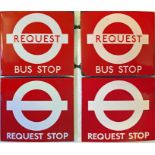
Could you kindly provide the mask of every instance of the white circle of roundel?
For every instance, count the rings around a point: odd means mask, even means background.
[[[13,34],[16,34],[21,35],[25,27],[30,24],[35,22],[39,22],[44,24],[48,26],[53,33],[54,34],[62,34],[61,30],[59,26],[55,20],[47,15],[39,13],[35,13],[28,15],[24,16],[21,20],[18,21],[13,31]],[[57,55],[61,48],[62,44],[60,43],[53,43],[53,46],[45,53],[37,56],[26,51],[23,46],[21,42],[17,43],[13,43],[13,46],[15,50],[18,55],[19,56],[24,60],[30,63],[37,64],[45,63],[49,61],[55,57]]]
[[[100,20],[97,24],[95,28],[93,33],[96,34],[102,34],[106,27],[113,23],[117,22],[122,23],[128,26],[129,26],[132,31],[134,35],[142,35],[142,31],[139,25],[134,19],[129,16],[120,13],[116,13],[114,14],[108,15]],[[133,44],[133,46],[127,53],[120,55],[115,55],[106,50],[106,49],[102,44],[94,42],[93,44],[96,51],[99,56],[103,59],[111,63],[116,64],[121,64],[126,63],[132,60],[138,55],[141,50],[142,46],[142,44]]]
[[[148,110],[149,108],[149,101],[147,100],[143,100],[143,98],[141,94],[137,88],[132,84],[128,82],[119,80],[115,81],[113,81],[109,83],[108,83],[102,87],[100,89],[97,93],[94,101],[89,101],[88,104],[88,110],[90,111],[94,111],[97,118],[100,123],[107,128],[110,129],[117,131],[125,130],[130,128],[134,126],[140,119],[142,115],[144,110]],[[109,94],[111,91],[115,90],[119,90],[125,90],[123,91],[129,92],[134,99],[133,101],[122,101],[124,100],[118,101],[105,101],[104,99],[108,93]],[[131,117],[124,121],[120,122],[114,121],[108,118],[105,113],[104,114],[105,109],[109,111],[115,111],[119,110],[120,111],[132,110],[134,111]]]
[[[20,125],[30,130],[37,131],[44,130],[54,125],[59,118],[62,110],[67,110],[67,101],[62,101],[60,96],[56,89],[51,85],[45,82],[41,81],[32,81],[24,84],[20,87],[18,89],[15,93],[12,101],[7,101],[7,110],[12,110],[15,118]],[[41,100],[42,104],[39,104],[39,101],[26,101],[25,105],[23,100],[22,102],[22,99],[26,93],[27,93],[32,90],[41,90],[45,92],[49,95],[52,100],[53,101],[47,101],[48,102],[47,104],[45,103],[46,101],[42,101]],[[23,115],[22,110],[27,110],[31,111],[36,110],[38,111],[49,110],[47,111],[52,110],[52,113],[44,120],[39,122],[35,122],[28,119]],[[32,102],[34,104],[29,104]]]

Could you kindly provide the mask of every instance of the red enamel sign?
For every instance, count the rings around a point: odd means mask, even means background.
[[[100,75],[104,76],[109,75],[152,75],[155,73],[154,62],[154,54],[155,50],[154,47],[155,43],[154,38],[154,31],[155,27],[154,22],[154,13],[148,12],[82,12],[81,18],[82,50],[82,67],[84,75],[89,75],[93,76]]]
[[[122,78],[118,79],[108,78],[110,79],[100,78],[95,79],[93,78],[83,78],[82,83],[82,141],[96,141],[100,142],[105,141],[103,142],[114,141],[136,141],[155,140],[155,124],[154,126],[155,118],[155,78]],[[143,84],[147,82],[147,86]]]
[[[2,12],[1,15],[1,21],[2,27],[0,31],[2,38],[2,43],[1,47],[2,51],[2,74],[6,76],[27,75],[25,76],[42,75],[73,75],[74,61],[73,63],[74,47],[74,14],[71,12]]]
[[[40,78],[33,79],[29,78],[22,79],[12,78],[1,78],[2,86],[2,104],[1,102],[2,110],[2,128],[1,135],[2,141],[63,141],[73,141],[74,134],[74,130],[73,103],[73,78],[52,78],[48,79]]]

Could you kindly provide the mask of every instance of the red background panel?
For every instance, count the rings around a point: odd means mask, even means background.
[[[1,12],[2,27],[1,32],[0,32],[2,36],[2,48],[1,46],[2,54],[2,75],[8,76],[17,75],[73,75],[73,70],[74,64],[73,60],[74,50],[74,16],[73,12],[3,12],[2,14]],[[25,16],[34,13],[42,13],[51,17],[58,23],[60,27],[63,34],[68,34],[68,44],[62,44],[62,46],[57,56],[50,61],[46,63],[40,64],[38,65],[43,65],[50,66],[50,65],[57,66],[61,66],[62,70],[58,73],[51,73],[53,74],[47,73],[41,74],[36,72],[37,65],[26,62],[18,56],[14,50],[13,45],[11,44],[6,44],[6,34],[12,34],[15,26],[18,21]],[[47,26],[41,23],[36,22],[29,25],[24,29],[23,33],[52,33]],[[37,45],[31,44],[25,45],[24,43],[23,46],[29,53],[38,54],[42,54],[48,51],[51,46],[50,44],[41,44]],[[23,66],[23,70],[24,70],[24,66],[29,66],[30,64],[33,68],[33,72],[31,74],[27,73],[23,74],[21,73],[15,74],[14,71],[14,66],[16,65]]]
[[[82,41],[81,39],[82,45],[82,67],[84,75],[115,75],[150,75],[154,74],[154,51],[155,53],[154,44],[154,13],[148,12],[82,12],[81,19],[81,27]],[[144,68],[139,72],[141,73],[118,73],[117,70],[118,65],[110,63],[104,60],[97,54],[93,45],[94,44],[87,44],[87,34],[93,34],[94,29],[100,20],[108,15],[112,14],[114,13],[122,13],[131,17],[137,21],[140,26],[142,30],[143,34],[148,34],[149,36],[149,44],[145,45],[142,46],[142,50],[141,51],[137,57],[131,61],[122,65],[128,66],[135,65],[135,66],[140,65]],[[131,30],[127,25],[119,23],[115,23],[108,26],[103,33],[119,33],[123,34],[127,33],[132,34]],[[119,55],[125,53],[131,49],[132,45],[119,45],[117,44],[111,45],[107,44],[109,45],[104,45],[104,46],[110,53]],[[95,67],[97,66],[113,66],[115,72],[111,73],[96,73],[95,71]]]
[[[24,140],[27,141],[53,141],[51,140],[47,140],[45,135],[48,133],[59,133],[68,132],[69,134],[68,138],[65,140],[52,140],[55,141],[73,141],[74,134],[74,130],[73,105],[73,79],[71,78],[52,78],[48,79],[42,78],[43,79],[35,78],[37,79],[27,78],[23,79],[19,78],[3,78],[2,80],[1,78],[2,84],[2,134],[1,132],[2,137],[2,141],[7,141],[6,137],[6,133],[8,132],[12,132],[19,133],[17,132],[24,133],[44,133],[43,139],[41,140]],[[59,118],[55,124],[49,128],[41,131],[32,131],[25,128],[20,125],[16,120],[14,116],[12,111],[7,111],[6,108],[6,101],[11,100],[12,100],[15,93],[18,88],[22,85],[30,81],[34,81],[36,80],[43,81],[48,83],[52,85],[58,92],[61,98],[61,100],[67,100],[68,104],[68,110],[66,111],[62,111],[61,114]],[[31,101],[36,100],[46,100],[48,101],[52,99],[47,94],[47,93],[43,91],[39,90],[33,90],[25,94],[22,100],[27,100]],[[51,112],[52,111],[23,111],[24,116],[28,119],[34,121],[41,121],[47,118]],[[13,141],[25,141],[23,140],[10,140]]]
[[[82,141],[101,141],[99,140],[88,140],[87,134],[90,133],[119,133],[123,132],[126,134],[123,140],[117,140],[120,141],[130,141],[127,136],[128,132],[150,132],[150,136],[145,140],[154,140],[155,138],[155,85],[155,79],[153,78],[114,78],[116,79],[110,78],[106,78],[108,79],[102,78],[83,78],[82,83]],[[116,80],[123,80],[128,82],[132,84],[137,87],[137,88],[141,93],[143,97],[143,100],[149,100],[149,110],[145,110],[143,113],[141,118],[137,124],[129,129],[121,131],[115,131],[107,128],[102,125],[98,120],[94,112],[95,111],[88,111],[88,101],[93,101],[96,95],[96,94],[101,87],[110,82]],[[110,119],[118,122],[126,120],[130,117],[134,111],[105,111],[106,116]],[[110,101],[115,100],[133,100],[133,98],[128,92],[121,90],[115,90],[109,93],[108,93],[104,100],[106,100]],[[136,142],[139,139],[135,139]],[[100,140],[102,141],[106,141],[107,140]],[[107,141],[112,141],[113,140],[109,140]]]

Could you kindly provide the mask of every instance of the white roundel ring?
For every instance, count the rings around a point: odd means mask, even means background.
[[[25,16],[17,22],[16,26],[14,27],[13,34],[20,35],[21,35],[25,27],[30,24],[35,22],[39,22],[44,24],[48,26],[54,34],[62,35],[60,34],[62,34],[61,30],[59,26],[55,20],[49,16],[41,13],[34,13]],[[57,55],[61,48],[62,44],[63,43],[53,43],[53,46],[46,52],[44,54],[38,55],[37,56],[26,51],[23,46],[21,42],[17,43],[13,43],[13,46],[15,50],[18,55],[19,56],[24,60],[30,63],[38,64],[45,63],[52,59]]]
[[[102,34],[103,32],[110,24],[120,22],[118,23],[122,23],[128,26],[132,30],[133,34],[138,35],[142,35],[142,31],[141,28],[137,22],[132,18],[131,17],[124,14],[118,13],[114,13],[116,14],[112,14],[108,15],[100,20],[97,24],[94,30],[93,34]],[[121,64],[126,63],[132,60],[138,55],[142,48],[142,44],[138,44],[138,43],[133,44],[132,48],[126,53],[121,55],[115,55],[106,50],[106,48],[100,43],[94,42],[93,44],[96,51],[99,56],[103,59],[111,63],[116,64]]]
[[[90,111],[94,111],[97,118],[100,123],[107,128],[112,130],[119,131],[125,130],[130,128],[134,126],[140,119],[142,115],[144,110],[149,110],[149,100],[143,100],[143,98],[139,90],[132,84],[128,82],[120,80],[116,80],[118,81],[113,81],[106,84],[102,87],[100,88],[95,97],[94,101],[89,101],[88,104],[88,110]],[[134,100],[128,101],[121,100],[119,101],[111,101],[104,100],[107,94],[114,90],[119,90],[119,89],[130,93]],[[108,118],[104,112],[105,111],[129,111],[127,110],[132,110],[133,112],[132,116],[126,120],[120,122],[114,121]]]
[[[27,129],[34,131],[38,131],[47,129],[56,123],[59,118],[61,113],[63,110],[67,110],[67,101],[62,101],[60,96],[56,89],[51,85],[45,82],[41,81],[31,81],[29,82],[24,84],[20,87],[18,89],[15,93],[12,101],[7,101],[7,110],[9,110],[13,112],[15,118],[20,125]],[[33,90],[41,90],[45,92],[49,95],[52,100],[53,101],[22,101],[22,99],[26,93],[27,93]],[[22,110],[29,111],[52,111],[52,113],[44,120],[39,122],[35,122],[30,120],[26,118],[22,112]]]

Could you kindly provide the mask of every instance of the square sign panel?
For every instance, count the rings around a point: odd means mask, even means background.
[[[1,31],[2,41],[2,75],[6,76],[10,75],[11,76],[18,75],[22,76],[23,75],[27,76],[30,75],[32,76],[37,75],[73,75],[73,71],[74,65],[73,61],[74,49],[74,16],[73,12],[2,12],[1,15],[1,21],[2,27]]]
[[[2,141],[23,141],[32,142],[39,141],[37,142],[44,141],[73,141],[74,134],[74,130],[73,103],[73,78],[55,78],[47,79],[43,78],[39,79],[40,78],[33,79],[27,78],[23,79],[19,78],[20,79],[14,78],[4,78],[1,80],[2,82],[2,128],[1,135]]]
[[[106,79],[102,78],[95,79],[91,78],[84,78],[82,81],[83,86],[82,91],[82,141],[110,142],[110,141],[114,142],[127,141],[136,141],[155,140],[155,78],[119,78],[114,79],[110,78]],[[147,83],[147,85],[143,84]]]
[[[155,73],[154,66],[154,21],[154,13],[148,12],[82,12],[81,19],[82,43],[82,67],[84,75],[95,76],[100,75],[98,76],[120,75],[118,76],[125,75],[151,75]]]

